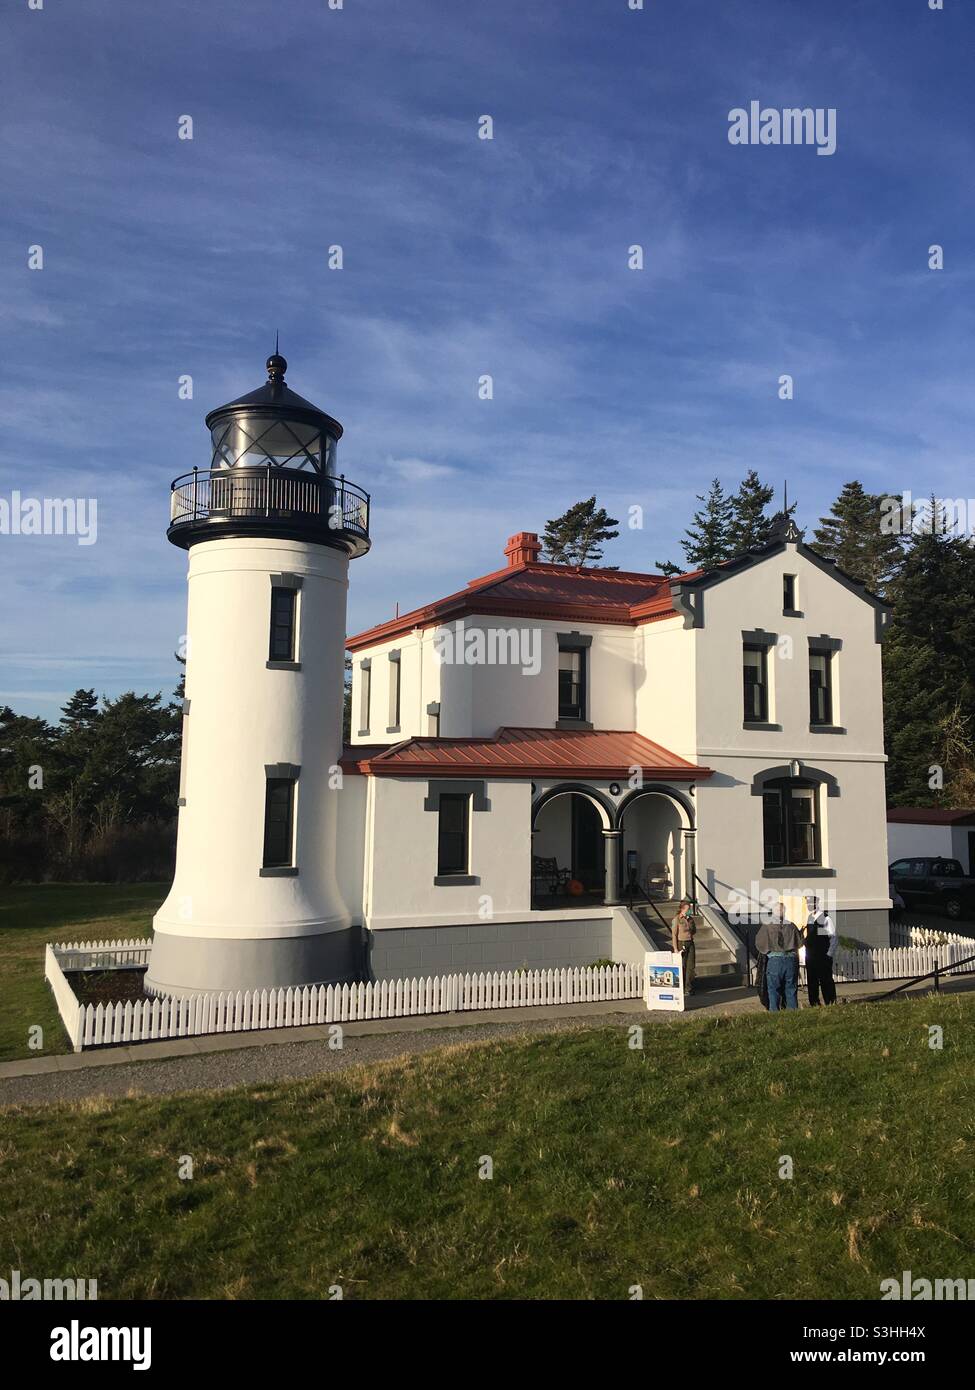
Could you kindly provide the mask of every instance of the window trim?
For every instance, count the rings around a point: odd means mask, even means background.
[[[810,779],[789,776],[767,781],[762,790],[763,874],[801,876],[805,871],[823,870],[822,818],[820,812],[820,784]],[[811,804],[812,812],[809,821],[801,823],[811,826],[814,858],[799,860],[792,857],[795,848],[792,837],[795,822],[789,812],[789,807],[797,792]],[[766,825],[765,810],[770,797],[777,797],[779,809],[778,819],[784,858],[778,862],[770,862],[768,858],[769,843]]]
[[[836,663],[833,657],[842,650],[843,644],[842,639],[832,638],[825,634],[808,637],[809,662],[809,733],[814,734],[830,734],[845,735],[847,731],[845,727],[835,723],[837,696]],[[826,656],[827,686],[829,705],[829,721],[814,721],[813,716],[812,685],[812,669],[811,658],[815,655]]]
[[[360,677],[359,692],[359,719],[360,727],[358,731],[358,736],[365,736],[370,733],[372,692],[372,663],[370,658],[365,658],[359,664]]]
[[[389,723],[386,728],[386,733],[399,733],[401,729],[402,677],[401,650],[396,649],[388,653],[387,665],[389,671],[388,716]]]
[[[782,610],[783,616],[794,618],[801,618],[805,616],[803,611],[798,608],[797,603],[799,584],[799,574],[786,572],[783,576],[783,606]],[[787,602],[791,597],[791,603]]]
[[[748,640],[753,634],[743,634],[741,667],[742,671],[742,696],[743,728],[773,729],[780,727],[770,721],[771,705],[771,696],[769,678],[769,648],[775,643]],[[749,685],[746,679],[746,671],[753,669],[745,659],[747,653],[757,654],[761,658],[758,668],[760,672],[760,680],[751,682],[751,688],[760,690],[762,696],[760,712],[756,715],[749,707],[746,696]]]
[[[186,797],[186,789],[188,770],[190,700],[185,697],[182,702],[182,716],[181,729],[179,781],[177,807],[183,807],[187,804]]]
[[[468,822],[468,872],[443,874],[436,872],[433,882],[435,886],[474,886],[480,884],[480,876],[469,873],[473,852],[473,814],[480,812],[491,812],[491,803],[486,793],[486,783],[481,779],[443,778],[429,781],[423,805],[424,811],[439,814],[440,802],[443,795],[468,795],[470,804]],[[439,829],[438,825],[437,848],[439,870]]]
[[[265,669],[301,671],[300,652],[300,618],[301,600],[300,593],[303,583],[303,577],[293,573],[284,572],[269,574],[271,591],[269,617],[268,657]],[[290,656],[286,658],[274,656],[275,616],[275,594],[280,592],[292,593],[290,635]]]
[[[265,766],[265,797],[262,854],[262,862],[259,873],[261,877],[298,876],[297,855],[297,792],[300,767],[290,764],[280,763]],[[268,863],[268,811],[272,785],[283,784],[290,784],[291,788],[288,809],[288,836],[290,840],[290,857],[287,863]]]
[[[470,871],[471,841],[472,795],[469,791],[449,790],[441,793],[438,800],[437,851],[437,870],[434,880],[435,885],[443,886],[456,884],[460,882],[467,884],[472,882]],[[460,864],[456,868],[445,867],[443,839],[445,834],[444,823],[444,809],[446,802],[452,806],[459,803],[463,807]]]
[[[593,725],[589,720],[589,689],[590,671],[589,652],[592,645],[593,635],[573,631],[557,634],[559,660],[563,652],[579,654],[579,689],[578,714],[574,715],[563,711],[561,699],[561,663],[557,664],[557,687],[556,728],[592,729]]]

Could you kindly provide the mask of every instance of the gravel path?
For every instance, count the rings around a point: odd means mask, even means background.
[[[345,1035],[343,1050],[331,1050],[326,1040],[284,1043],[176,1057],[169,1059],[56,1072],[0,1080],[0,1105],[19,1104],[33,1105],[61,1101],[75,1101],[94,1096],[120,1097],[169,1094],[190,1090],[217,1089],[321,1075],[355,1065],[423,1053],[442,1047],[534,1033],[549,1033],[590,1027],[625,1026],[647,1021],[629,1012],[504,1023],[494,1023],[415,1031]]]

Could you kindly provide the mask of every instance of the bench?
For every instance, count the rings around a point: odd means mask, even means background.
[[[570,871],[559,867],[556,858],[532,855],[532,896],[538,895],[538,882],[543,883],[548,894],[553,895],[567,892],[571,876]]]

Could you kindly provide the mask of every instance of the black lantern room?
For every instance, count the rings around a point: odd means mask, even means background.
[[[342,548],[355,556],[368,550],[369,495],[336,472],[336,448],[344,430],[338,421],[292,390],[284,380],[288,362],[276,351],[267,361],[268,380],[262,387],[210,412],[205,419],[212,438],[210,468],[198,469],[173,481],[169,540],[182,547],[221,537],[247,535],[308,539]]]

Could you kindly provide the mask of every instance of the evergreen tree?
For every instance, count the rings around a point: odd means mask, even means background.
[[[686,532],[681,544],[685,556],[687,569],[711,569],[730,558],[734,552],[732,537],[733,513],[733,499],[727,496],[719,479],[715,478],[706,494],[696,497],[703,505],[694,515],[691,527]]]
[[[766,515],[766,508],[773,502],[774,488],[761,482],[756,470],[749,469],[731,503],[731,515],[730,534],[733,553],[738,554],[759,548],[768,541],[772,519]],[[790,515],[796,508],[794,504],[788,510]]]
[[[618,520],[610,517],[602,507],[597,508],[595,495],[572,506],[561,516],[546,523],[543,539],[543,553],[548,562],[582,567],[587,565],[594,566],[602,559],[602,543],[618,537]]]
[[[828,516],[822,518],[814,534],[814,546],[821,555],[834,561],[845,572],[864,583],[874,593],[885,594],[901,561],[904,544],[894,517],[892,526],[890,508],[882,510],[884,496],[867,493],[858,480],[844,485]]]
[[[99,715],[98,700],[93,689],[81,689],[77,690],[67,701],[62,708],[61,723],[69,731],[91,727]]]
[[[888,591],[895,611],[883,647],[888,802],[892,805],[949,805],[949,796],[941,788],[937,767],[942,767],[944,784],[963,784],[964,755],[958,753],[959,730],[963,740],[975,722],[975,549],[969,539],[947,534],[937,525],[930,530],[908,537],[902,564]]]

